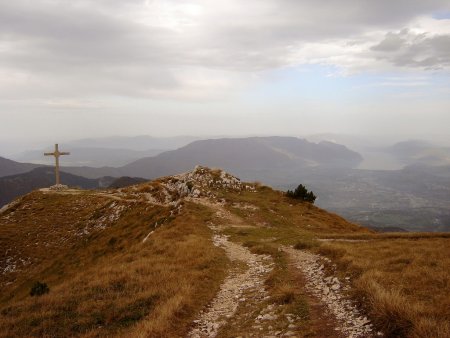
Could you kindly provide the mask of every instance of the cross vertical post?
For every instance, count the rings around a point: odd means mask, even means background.
[[[54,152],[50,153],[44,153],[45,156],[54,156],[55,158],[55,177],[56,185],[58,185],[60,184],[59,165],[59,157],[63,155],[70,155],[70,153],[68,152],[60,152],[58,146],[58,144],[55,144],[55,148]]]

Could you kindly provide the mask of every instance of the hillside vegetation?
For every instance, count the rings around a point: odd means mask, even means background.
[[[215,293],[224,275],[226,260],[218,249],[209,242],[210,233],[204,222],[211,214],[204,208],[193,205],[176,218],[171,218],[167,208],[136,202],[121,202],[91,195],[87,193],[79,195],[45,195],[40,192],[28,196],[2,218],[1,232],[2,248],[7,248],[6,257],[2,257],[2,270],[12,271],[1,276],[2,291],[0,325],[3,329],[0,335],[12,337],[33,335],[38,336],[101,336],[115,334],[122,336],[127,328],[127,334],[135,336],[132,332],[161,336],[182,335],[195,314]],[[28,293],[35,280],[49,284],[50,294],[36,298],[29,297]],[[148,233],[154,230],[152,237],[143,242]],[[155,229],[155,224],[159,224],[165,228]],[[43,211],[43,203],[46,210],[53,210],[49,213]]]
[[[337,263],[340,271],[357,277],[354,283],[354,295],[360,299],[364,300],[363,306],[365,306],[371,317],[383,330],[394,336],[437,337],[450,337],[450,298],[448,294],[450,287],[450,261],[449,236],[441,237],[437,236],[429,237],[406,234],[386,237],[378,236],[369,237],[365,240],[358,242],[328,242],[318,248],[318,252],[330,257]]]
[[[342,325],[306,287],[305,275],[286,248],[293,246],[300,252],[308,252],[318,257],[325,276],[340,279],[342,296],[351,299],[371,321],[370,325],[365,322],[360,327],[384,332],[386,337],[449,337],[449,332],[450,236],[443,234],[399,234],[379,235],[305,202],[289,198],[280,192],[258,184],[243,183],[225,172],[201,167],[185,174],[103,192],[71,189],[62,191],[40,190],[22,197],[0,213],[0,324],[2,337],[38,336],[66,337],[71,336],[96,337],[114,336],[127,337],[184,337],[204,328],[197,326],[203,323],[219,337],[285,335],[302,337],[345,336],[334,329]],[[239,290],[236,306],[230,316],[219,316],[215,323],[203,320],[213,317],[217,297],[232,278],[242,278],[252,266],[232,259],[228,252],[234,248],[250,260],[264,265],[252,278],[263,283]],[[48,284],[49,293],[36,297],[28,295],[36,281]]]

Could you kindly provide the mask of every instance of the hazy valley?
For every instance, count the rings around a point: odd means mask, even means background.
[[[199,140],[189,143],[190,138],[161,139],[140,137],[127,139],[98,139],[98,145],[116,154],[120,161],[126,161],[126,157],[121,157],[126,150],[115,151],[119,141],[129,147],[132,154],[159,146],[172,147],[182,146],[176,149],[163,152],[155,156],[142,158],[120,167],[104,167],[98,162],[99,167],[78,166],[61,168],[64,172],[98,181],[93,185],[67,183],[85,188],[106,187],[111,177],[140,177],[149,180],[190,170],[197,164],[224,169],[248,181],[259,181],[281,190],[291,189],[300,183],[305,184],[318,194],[317,204],[363,225],[382,230],[433,231],[450,231],[450,166],[442,165],[447,159],[443,147],[433,146],[426,142],[411,141],[375,148],[377,153],[382,153],[391,158],[387,163],[378,160],[376,167],[390,167],[394,158],[397,163],[403,163],[403,169],[385,170],[358,169],[365,161],[364,154],[373,154],[374,144],[361,147],[362,155],[345,146],[327,141],[310,142],[305,139],[284,137],[234,138]],[[14,173],[24,173],[38,165],[34,164],[19,163],[3,159],[0,168],[0,191],[4,191],[2,200],[4,204],[14,197],[50,183],[50,175],[45,182],[29,184],[29,178],[5,177]],[[428,152],[436,148],[435,154],[440,154],[440,161],[424,164],[423,154],[425,145]],[[343,138],[349,145],[364,144],[361,139]],[[85,155],[75,149],[74,155],[80,159],[91,156],[89,152]],[[76,146],[86,146],[87,140],[71,142]],[[90,140],[93,149],[98,150],[96,140]],[[15,188],[7,185],[16,181]],[[102,161],[102,157],[98,156],[96,161]],[[107,151],[103,156],[109,156]]]

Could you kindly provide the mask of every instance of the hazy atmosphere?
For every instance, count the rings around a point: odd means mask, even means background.
[[[141,337],[234,338],[238,337],[355,338],[450,338],[450,0],[0,0],[0,337]]]
[[[115,135],[196,136],[233,135],[283,135],[302,136],[328,132],[346,134],[388,136],[396,141],[407,138],[447,141],[450,118],[450,5],[448,1],[324,1],[318,6],[316,1],[278,0],[244,1],[104,1],[49,1],[0,0],[0,155],[79,138]]]

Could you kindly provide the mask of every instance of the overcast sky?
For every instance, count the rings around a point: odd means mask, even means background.
[[[353,134],[375,134],[430,138],[449,135],[450,117],[450,2],[429,0],[246,0],[183,1],[157,0],[0,0],[0,141],[3,145],[34,142],[52,142],[94,136],[148,134],[158,136],[187,135],[302,135],[326,132]]]

